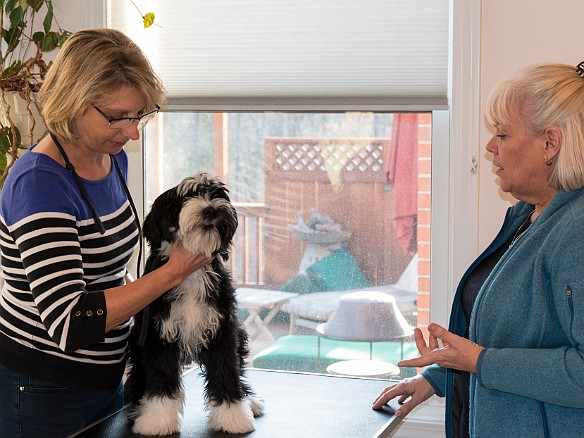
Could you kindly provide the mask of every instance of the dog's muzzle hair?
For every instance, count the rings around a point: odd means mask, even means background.
[[[229,202],[222,198],[212,199],[208,195],[198,198],[190,198],[184,204],[179,217],[179,231],[177,237],[184,247],[191,252],[209,256],[228,249],[229,248],[225,248],[227,237],[235,232],[232,228],[237,226],[234,209]]]

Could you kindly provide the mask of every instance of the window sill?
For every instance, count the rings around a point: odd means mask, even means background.
[[[441,438],[445,437],[444,422],[445,399],[434,396],[432,398],[416,407],[401,423],[396,430],[391,436],[397,438],[403,437],[414,438],[418,437],[423,438]]]

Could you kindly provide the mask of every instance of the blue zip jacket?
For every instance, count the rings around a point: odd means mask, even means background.
[[[515,437],[584,437],[584,188],[569,192],[559,191],[544,211],[505,253],[488,277],[478,294],[471,316],[469,339],[486,348],[479,357],[476,375],[471,373],[470,392],[470,432],[472,438]],[[504,244],[533,210],[533,206],[519,202],[508,210],[502,228],[494,240],[469,268],[462,278],[455,295],[449,325],[450,332],[463,336],[467,326],[461,304],[461,289],[470,273],[482,260]],[[453,372],[435,364],[421,373],[432,384],[438,396],[446,396],[446,434],[452,436],[451,402],[453,389]]]

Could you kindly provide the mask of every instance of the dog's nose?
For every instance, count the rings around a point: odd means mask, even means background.
[[[205,218],[209,219],[213,219],[215,218],[217,214],[217,210],[215,208],[208,206],[210,207],[206,207],[202,210],[202,214]]]

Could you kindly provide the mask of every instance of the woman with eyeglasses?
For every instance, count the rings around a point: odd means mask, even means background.
[[[127,267],[139,240],[139,222],[126,182],[128,159],[123,147],[130,140],[137,140],[144,125],[155,116],[164,97],[164,88],[140,48],[121,32],[109,29],[94,29],[74,33],[63,46],[48,73],[40,93],[42,112],[49,134],[25,152],[10,171],[0,196],[0,244],[3,285],[0,295],[0,437],[65,437],[123,407],[123,376],[131,317],[167,290],[177,285],[192,272],[209,263],[210,259],[189,253],[179,246],[172,247],[169,263],[131,283]]]

